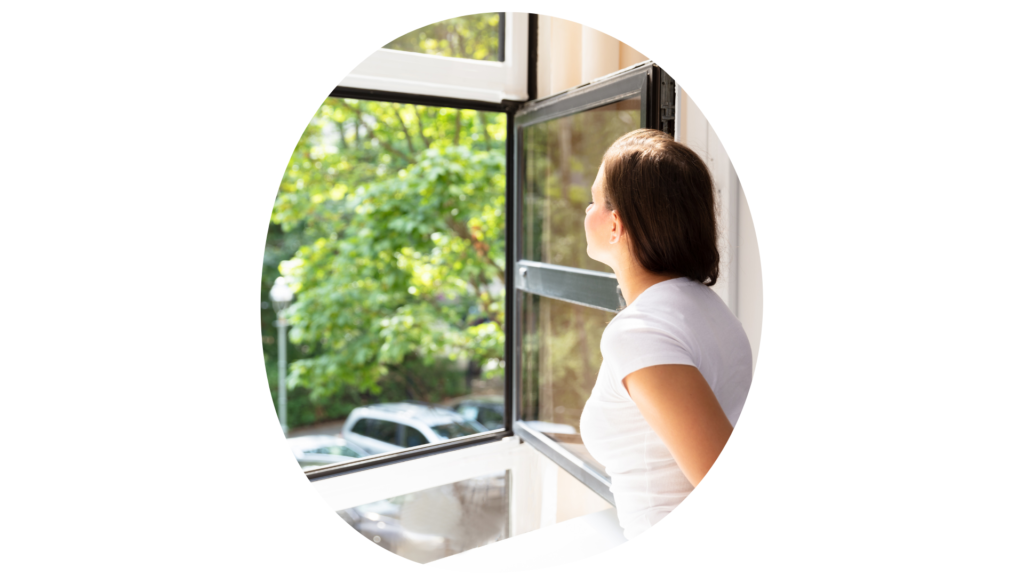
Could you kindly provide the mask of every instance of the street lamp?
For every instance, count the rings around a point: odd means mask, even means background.
[[[284,312],[293,300],[294,294],[289,286],[287,277],[281,276],[276,279],[270,291],[270,298],[277,315],[279,362],[278,408],[279,414],[279,420],[283,431],[286,435],[288,431],[287,420],[287,398],[286,391],[287,361],[286,340],[287,322]]]

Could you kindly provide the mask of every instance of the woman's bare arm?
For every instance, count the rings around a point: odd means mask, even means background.
[[[687,479],[695,486],[702,480],[721,452],[732,431],[732,427],[706,381],[697,368],[687,365],[657,365],[638,370],[628,375],[623,381],[628,392],[643,416],[667,447]]]

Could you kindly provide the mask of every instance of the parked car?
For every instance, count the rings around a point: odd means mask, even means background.
[[[501,429],[504,425],[505,398],[500,395],[469,395],[449,400],[446,404],[466,418],[475,420],[482,425],[490,430]],[[554,434],[571,435],[578,434],[577,430],[571,425],[533,420],[523,422],[535,431],[546,434]]]
[[[505,398],[500,395],[472,395],[454,399],[450,403],[451,408],[468,419],[475,420],[490,431],[503,428],[504,424]]]
[[[342,432],[342,436],[350,446],[357,446],[370,454],[378,454],[488,431],[485,427],[474,420],[466,418],[453,410],[444,407],[404,402],[373,405],[357,408],[350,413]]]
[[[366,451],[359,447],[350,444],[338,436],[326,435],[309,435],[288,438],[289,444],[298,462],[303,470],[316,467],[345,462],[370,455]]]

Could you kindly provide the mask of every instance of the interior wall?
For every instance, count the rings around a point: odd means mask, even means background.
[[[756,369],[762,326],[762,274],[760,256],[752,218],[747,200],[740,185],[739,189],[738,256],[739,297],[738,316],[746,331],[753,355],[753,365]]]
[[[754,367],[757,361],[762,324],[762,282],[759,252],[748,203],[743,193],[742,186],[722,143],[702,112],[683,90],[679,88],[677,102],[677,139],[691,148],[706,162],[714,178],[719,204],[719,245],[722,262],[719,279],[712,288],[727,304],[743,325],[751,345]]]
[[[537,97],[541,98],[552,95],[647,60],[645,56],[631,47],[606,34],[574,22],[550,16],[539,15],[538,23]]]

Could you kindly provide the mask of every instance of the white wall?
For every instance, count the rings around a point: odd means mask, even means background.
[[[740,182],[722,143],[704,115],[682,89],[677,89],[677,139],[691,148],[705,160],[715,181],[719,204],[719,245],[722,261],[718,282],[712,288],[727,304],[743,325],[751,345],[755,368],[759,347],[762,321],[762,285],[760,260],[752,218]]]
[[[760,256],[752,218],[746,198],[740,184],[738,198],[738,278],[739,282],[738,299],[738,316],[746,331],[753,353],[753,364],[756,369],[762,326],[762,280]]]
[[[538,22],[537,96],[541,99],[622,69],[647,60],[645,56],[629,46],[601,32],[574,22],[550,16],[539,15]]]

